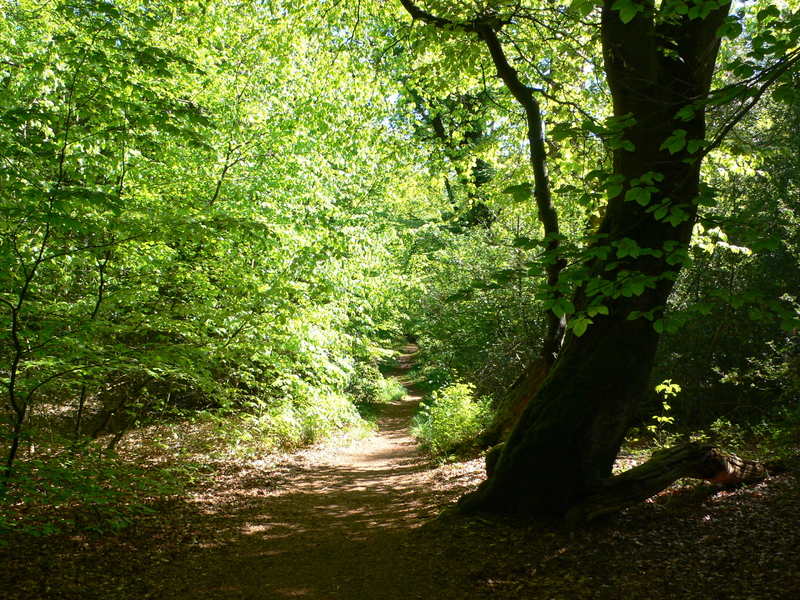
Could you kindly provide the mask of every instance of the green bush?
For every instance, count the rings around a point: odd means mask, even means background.
[[[411,375],[417,387],[424,392],[431,393],[453,384],[457,375],[454,370],[436,362],[426,362],[418,366],[412,367],[411,371]]]
[[[384,379],[377,401],[380,403],[388,403],[400,400],[407,396],[407,390],[401,383],[394,379]]]
[[[475,400],[474,395],[474,386],[470,384],[454,383],[434,392],[424,400],[412,424],[412,434],[433,454],[446,454],[471,445],[480,433],[490,423],[492,414],[490,400],[485,397]]]
[[[153,497],[164,497],[181,493],[190,478],[191,464],[187,462],[177,468],[142,467],[120,460],[112,453],[104,452],[94,446],[63,451],[54,455],[25,461],[17,461],[12,479],[0,481],[0,546],[7,545],[11,536],[18,534],[40,537],[76,529],[103,532],[120,530],[130,525],[137,516],[152,513],[149,503]]]
[[[389,403],[403,398],[406,394],[405,388],[397,380],[385,378],[377,367],[370,363],[358,362],[356,366],[346,391],[355,404],[377,404]]]
[[[247,453],[259,448],[263,451],[272,451],[276,449],[288,450],[320,441],[335,434],[359,428],[365,425],[355,406],[344,394],[334,392],[321,386],[310,385],[297,378],[286,378],[283,383],[284,395],[278,398],[269,398],[265,400],[250,400],[246,410],[241,412],[228,429],[230,443]]]

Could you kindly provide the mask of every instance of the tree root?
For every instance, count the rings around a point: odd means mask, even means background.
[[[765,479],[770,473],[762,463],[744,460],[734,455],[724,453],[709,443],[689,442],[654,452],[648,461],[617,476],[600,481],[589,492],[588,497],[569,511],[566,517],[568,527],[575,528],[587,523],[598,517],[620,511],[650,498],[681,478],[694,478],[724,485],[751,484]]]

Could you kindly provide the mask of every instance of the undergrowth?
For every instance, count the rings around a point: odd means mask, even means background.
[[[386,368],[380,368],[370,363],[358,363],[355,367],[355,371],[348,386],[346,391],[356,405],[375,404],[384,404],[400,400],[406,396],[406,388],[395,379],[385,377],[382,373]]]
[[[246,461],[272,453],[289,451],[335,436],[362,437],[374,431],[377,406],[405,397],[406,389],[395,380],[384,379],[376,367],[360,369],[345,394],[316,389],[299,382],[287,388],[287,397],[265,401],[249,398],[236,410],[207,410],[195,412],[192,417],[140,426],[128,433],[112,453],[106,448],[109,436],[79,442],[49,434],[38,439],[26,439],[27,451],[16,460],[11,478],[0,480],[0,544],[7,544],[18,535],[38,537],[74,531],[112,533],[127,527],[138,517],[152,513],[155,501],[184,493],[197,482],[205,479],[224,462]]]
[[[180,495],[197,475],[196,464],[188,462],[155,465],[140,457],[138,461],[127,459],[93,444],[85,444],[78,446],[63,446],[60,450],[30,459],[17,461],[11,477],[0,482],[0,544],[7,545],[10,538],[17,534],[39,537],[75,530],[103,533],[118,531],[130,525],[136,517],[154,512],[149,506],[153,499]]]
[[[411,432],[420,442],[423,448],[435,455],[442,455],[465,449],[473,445],[479,434],[490,422],[492,414],[489,398],[474,398],[474,386],[462,383],[453,383],[429,394],[422,402],[419,409],[412,422]]]
[[[674,428],[663,428],[656,433],[650,428],[635,427],[630,430],[621,450],[623,454],[643,457],[655,450],[690,441],[711,443],[725,451],[762,462],[795,463],[800,455],[800,423],[792,419],[786,419],[769,421],[765,419],[754,423],[737,423],[721,416],[708,426],[697,431],[687,432]]]

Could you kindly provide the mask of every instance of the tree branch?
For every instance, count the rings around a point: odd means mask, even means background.
[[[561,293],[556,289],[560,275],[567,263],[557,253],[560,246],[558,216],[552,198],[546,166],[547,160],[540,106],[533,94],[534,90],[521,81],[517,71],[510,65],[494,28],[486,24],[478,26],[478,34],[485,43],[490,53],[499,77],[524,110],[527,122],[527,136],[529,144],[530,160],[534,174],[534,197],[538,210],[538,217],[543,226],[547,242],[546,251],[553,257],[547,267],[547,282],[557,298]],[[549,310],[548,315],[548,332],[542,353],[551,365],[560,348],[566,325],[565,317],[559,317]]]
[[[458,28],[470,32],[476,32],[475,26],[468,23],[457,23],[449,19],[438,17],[421,9],[410,0],[400,0],[400,2],[413,19],[428,23],[440,28]]]
[[[689,442],[676,446],[655,451],[648,461],[621,474],[598,482],[595,486],[594,493],[569,511],[566,517],[568,527],[575,528],[601,516],[614,513],[639,503],[657,494],[680,478],[695,478],[725,485],[752,484],[770,476],[766,466],[758,462],[744,460],[735,455],[721,452],[711,444]]]
[[[567,264],[557,253],[560,246],[558,218],[552,199],[546,165],[546,151],[539,103],[533,95],[534,89],[521,82],[517,71],[509,63],[497,34],[498,30],[506,23],[493,15],[481,15],[469,21],[459,23],[445,18],[438,17],[419,8],[410,0],[399,0],[413,18],[443,28],[459,29],[465,32],[475,32],[486,45],[499,76],[509,91],[522,107],[526,117],[530,159],[534,174],[534,196],[537,206],[539,219],[543,226],[547,242],[546,251],[551,256],[547,269],[547,283],[555,297],[562,295],[557,289],[559,276]],[[552,311],[548,311],[548,329],[541,356],[551,365],[559,351],[566,327],[565,317],[557,317]]]
[[[751,95],[750,100],[744,104],[734,116],[721,130],[716,133],[715,138],[703,151],[699,156],[703,158],[712,151],[720,146],[729,133],[750,111],[760,100],[766,91],[785,73],[793,66],[800,61],[800,50],[795,50],[792,56],[783,63],[775,68],[775,72],[759,87],[755,93]]]

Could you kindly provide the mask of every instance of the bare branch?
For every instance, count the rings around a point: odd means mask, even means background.
[[[782,75],[788,71],[791,67],[800,62],[800,50],[796,49],[787,60],[775,66],[771,75],[757,90],[751,97],[749,101],[745,103],[728,123],[716,134],[714,139],[708,147],[706,147],[700,156],[701,158],[720,146],[729,133],[750,111],[760,100],[764,94],[778,79]]]

